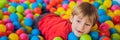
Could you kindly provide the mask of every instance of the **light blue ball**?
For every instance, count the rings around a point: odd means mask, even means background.
[[[40,34],[40,31],[37,29],[33,29],[32,31],[32,35],[36,35],[35,36]]]
[[[98,14],[99,16],[106,15],[106,11],[103,9],[98,9]]]
[[[117,31],[115,28],[114,28],[110,28],[110,33],[111,35],[118,32]]]
[[[23,3],[24,4],[20,4],[25,8],[23,9],[27,9],[29,6],[27,4]]]
[[[32,2],[32,10],[34,10],[34,8],[39,7],[38,3],[34,2],[33,4]]]
[[[32,26],[33,24],[33,20],[31,18],[27,18],[24,20],[24,24],[27,26]]]
[[[68,40],[78,40],[78,37],[76,36],[75,35],[73,32],[70,32],[68,36]]]
[[[14,6],[16,8],[18,5],[19,4],[15,2],[11,2],[10,5],[10,6]]]
[[[101,23],[103,23],[108,20],[111,20],[111,17],[110,16],[102,15],[101,15],[98,21]]]
[[[2,36],[0,39],[1,40],[10,40],[6,37],[8,36]]]
[[[16,13],[12,13],[11,15],[10,13],[10,20],[13,22],[18,21],[18,17]]]
[[[41,3],[42,5],[43,1],[44,0],[36,0],[37,3]]]
[[[2,8],[2,12],[4,12],[8,10],[7,8]]]
[[[13,23],[15,30],[19,29],[21,26],[20,22],[17,21],[13,22]]]
[[[100,3],[96,2],[94,2],[93,5],[98,9],[100,5]]]
[[[62,4],[69,4],[69,1],[63,1]]]
[[[37,36],[32,36],[30,40],[39,40],[41,39]]]
[[[120,7],[120,4],[116,1],[112,1],[112,5],[119,5]]]
[[[33,35],[32,34],[28,34],[28,35],[30,39]]]
[[[91,32],[90,33],[91,38],[92,36],[92,40],[98,40],[99,38],[99,33],[97,31],[93,31]]]
[[[47,4],[45,3],[42,4],[42,9],[46,9]]]

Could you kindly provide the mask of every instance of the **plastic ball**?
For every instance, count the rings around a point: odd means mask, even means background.
[[[1,4],[0,9],[3,8],[7,1],[5,1],[1,0],[0,3]]]
[[[0,32],[6,32],[7,29],[5,25],[1,24],[0,25]]]
[[[108,13],[106,14],[112,18],[116,15],[113,13]]]
[[[7,18],[8,19],[5,19],[3,20],[4,24],[11,23],[11,20]]]
[[[15,7],[15,9],[18,5],[19,4],[15,2],[11,2],[10,5],[11,6]]]
[[[18,21],[18,17],[16,13],[12,13],[14,14],[10,14],[10,19],[12,22],[17,21]]]
[[[31,33],[32,29],[32,27],[25,26],[24,28],[26,28],[26,32],[29,33]]]
[[[19,36],[15,33],[11,33],[8,37],[10,40],[19,40]]]
[[[25,31],[21,29],[17,29],[19,30],[16,30],[16,34],[20,35],[21,34],[25,32]]]
[[[36,0],[37,3],[43,3],[43,0]]]
[[[34,20],[34,15],[32,14],[28,14],[27,13],[26,18],[32,18],[30,19]]]
[[[29,40],[29,38],[27,34],[26,33],[22,33],[21,35],[20,33],[20,40]]]
[[[32,26],[33,24],[33,20],[31,18],[27,18],[24,20],[24,24],[27,26]]]
[[[30,14],[32,14],[32,10],[28,9],[25,10],[25,15]]]
[[[24,4],[21,4],[25,10],[26,9],[29,7],[27,4],[23,3]]]
[[[16,21],[14,22],[13,23],[15,31],[16,30],[20,28],[21,26],[20,22]]]
[[[32,36],[30,40],[39,40],[41,39],[37,36]]]
[[[118,5],[120,4],[116,1],[112,1],[112,5]]]
[[[64,40],[60,37],[56,37],[52,40]]]
[[[91,36],[87,34],[82,34],[79,40],[92,40]]]
[[[115,25],[115,28],[119,34],[120,32],[120,25],[118,24],[119,25]]]
[[[111,40],[109,37],[103,36],[99,38],[101,39],[99,40]]]
[[[97,8],[99,8],[100,4],[101,3],[95,2],[92,4]]]
[[[105,9],[103,10],[107,11],[107,9],[105,5],[99,5],[101,6],[97,9]]]
[[[56,8],[52,8],[54,7],[50,8],[50,12],[53,13],[56,11]]]
[[[110,28],[110,34],[118,33],[116,32],[118,31],[114,28]]]
[[[37,1],[35,0],[29,0],[29,2],[33,3]]]
[[[10,6],[9,5],[8,10],[10,13],[14,13],[16,11],[14,6]]]
[[[75,7],[76,5],[77,4],[73,1],[72,0],[69,4],[69,8],[71,8],[71,9]]]
[[[88,0],[81,0],[84,2],[91,2]]]
[[[51,10],[49,9],[53,7],[51,5],[47,5],[46,8],[47,10]]]
[[[62,4],[69,4],[69,1],[63,1]]]
[[[1,13],[0,11],[0,19],[2,19],[3,15],[2,11]]]
[[[9,19],[9,16],[8,15],[4,15],[2,19],[2,20]]]
[[[104,6],[105,4],[106,8],[110,8],[112,4],[112,1],[110,0],[111,1],[107,1],[105,0],[103,4]]]
[[[63,4],[62,6],[66,11],[68,8],[68,4]]]
[[[94,31],[98,29],[98,24],[96,24],[93,26],[91,31]]]
[[[112,11],[119,10],[120,8],[118,5],[112,5],[111,9]]]
[[[18,20],[21,21],[23,20],[23,15],[19,13],[16,13],[18,17]]]
[[[114,13],[115,15],[119,15],[120,17],[120,10],[115,10]]]
[[[38,7],[34,9],[34,13],[41,14],[42,12],[41,8],[38,8]]]
[[[10,12],[6,11],[2,13],[5,15],[10,15]]]
[[[98,14],[99,16],[104,15],[106,15],[106,11],[103,9],[98,9]]]
[[[40,34],[40,31],[37,29],[33,29],[31,33],[33,34],[31,35],[35,35],[35,36]]]
[[[68,40],[78,40],[78,37],[72,32],[70,32],[68,36]]]
[[[17,6],[16,10],[18,11],[16,12],[23,13],[24,11],[24,7],[22,5],[18,5],[20,6]]]
[[[111,35],[111,39],[114,40],[120,40],[120,35],[117,33],[115,33]]]
[[[34,18],[36,19],[39,15],[40,17],[40,14],[34,14]]]
[[[12,23],[8,23],[6,24],[7,30],[13,31],[14,29],[14,25]]]
[[[99,32],[99,36],[105,36],[110,37],[110,33],[109,30],[105,30],[107,31],[101,31]]]
[[[56,9],[58,10],[54,13],[57,15],[61,15],[65,13],[65,12],[64,8],[60,7]]]
[[[37,7],[39,7],[38,3],[35,2],[34,4],[33,2],[31,6],[32,10],[36,8]]]
[[[42,9],[46,9],[47,4],[45,3],[42,4]]]
[[[100,32],[101,31],[109,30],[110,29],[108,24],[106,23],[102,23],[99,28]]]
[[[90,35],[92,39],[93,40],[98,40],[99,38],[99,33],[96,31],[92,31],[91,33],[90,31]]]
[[[2,36],[0,39],[1,40],[8,40],[8,37],[6,36]]]
[[[2,8],[2,12],[4,12],[8,10],[7,8]]]
[[[109,26],[109,28],[113,28],[114,26],[113,22],[111,20],[108,20],[104,22],[107,23]]]
[[[116,24],[120,24],[120,16],[116,15],[112,18],[113,23]]]
[[[109,16],[104,15],[100,16],[101,17],[97,20],[101,23],[103,23],[107,20],[111,20],[111,17]]]
[[[45,39],[41,36],[39,36],[40,40],[44,40]]]

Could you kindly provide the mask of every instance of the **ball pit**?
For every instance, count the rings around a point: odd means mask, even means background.
[[[89,36],[91,35],[86,34],[82,34],[80,38],[80,40],[91,40],[93,39]]]
[[[75,35],[73,32],[70,32],[68,36],[68,40],[77,40],[80,39],[76,36]]]
[[[64,40],[60,37],[56,37],[52,40]]]

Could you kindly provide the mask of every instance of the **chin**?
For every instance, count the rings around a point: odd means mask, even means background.
[[[80,37],[82,33],[75,33],[74,31],[74,34],[78,37]]]

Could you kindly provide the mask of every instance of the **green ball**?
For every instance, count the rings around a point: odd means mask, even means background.
[[[32,4],[29,5],[30,10],[32,10]]]
[[[102,5],[98,8],[101,9],[105,9],[103,10],[107,11],[107,9],[105,5]]]
[[[120,35],[117,33],[113,33],[115,34],[112,34],[111,38],[113,39],[111,40],[120,40]]]
[[[3,15],[1,11],[0,14],[0,19],[2,19]]]
[[[31,3],[28,1],[23,2],[28,5]]]
[[[82,34],[80,38],[80,40],[92,40],[90,36],[91,35],[86,34]]]
[[[22,17],[24,16],[19,13],[16,13],[18,17],[19,21],[22,21],[24,17]]]
[[[0,9],[2,9],[3,8],[5,4],[4,1],[0,1]]]
[[[64,40],[60,37],[56,37],[52,40]]]
[[[16,11],[14,6],[10,6],[9,5],[8,10],[10,13],[14,13]]]
[[[16,7],[17,12],[22,13],[24,12],[24,7],[20,5],[18,7],[17,5],[17,9]]]
[[[38,4],[40,8],[42,8],[42,4],[38,3],[40,4]]]

